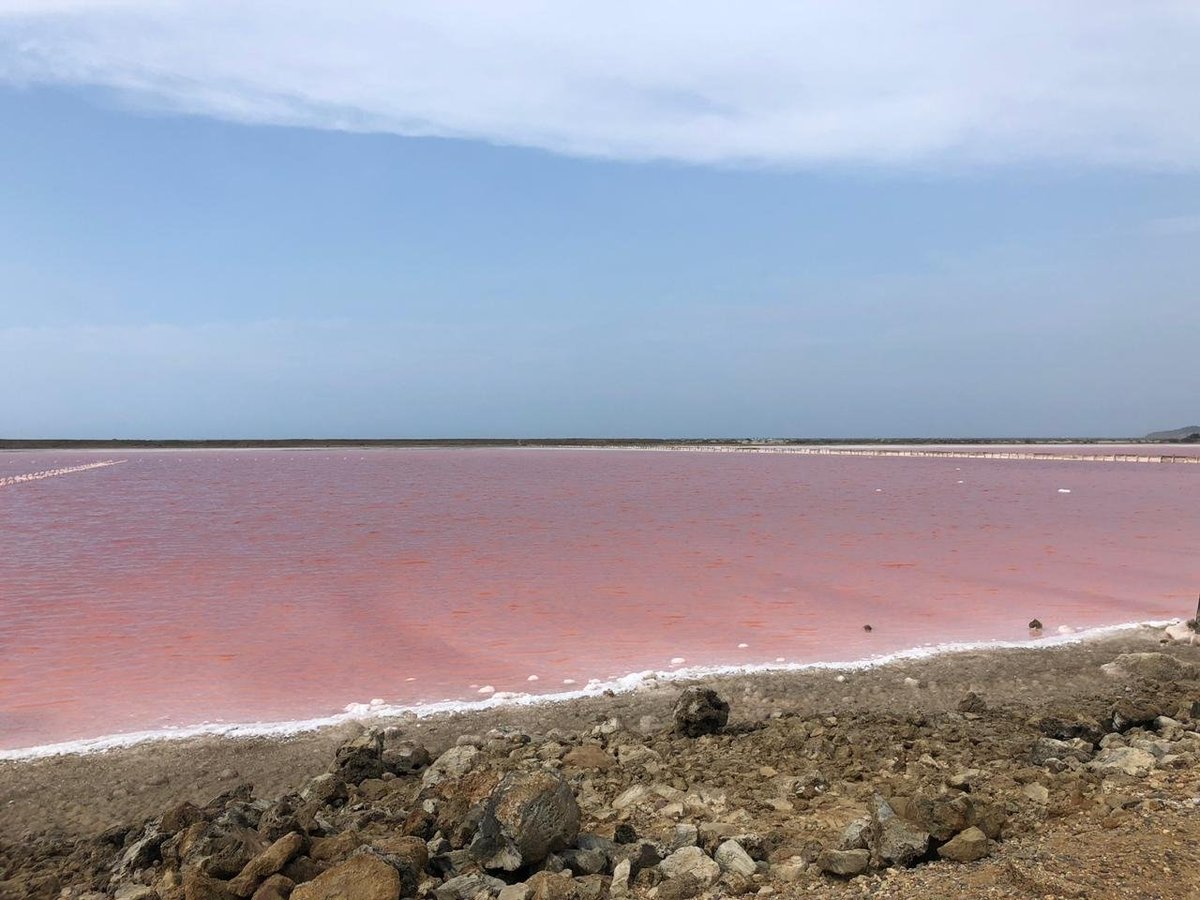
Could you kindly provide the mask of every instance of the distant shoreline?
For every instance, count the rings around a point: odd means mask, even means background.
[[[272,449],[459,448],[628,448],[652,446],[659,447],[712,447],[899,446],[953,445],[960,446],[1036,445],[1045,446],[1078,445],[1172,445],[1180,441],[1166,439],[1085,437],[1081,438],[944,438],[923,438],[618,438],[471,438],[371,439],[309,438],[268,439],[0,439],[0,450],[215,449]]]

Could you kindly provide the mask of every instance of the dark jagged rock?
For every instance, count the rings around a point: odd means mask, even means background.
[[[343,745],[336,751],[335,764],[336,771],[348,784],[357,784],[369,778],[378,778],[386,771],[382,758],[382,736],[375,732],[369,731]]]
[[[701,687],[691,687],[683,691],[675,705],[673,713],[674,726],[677,733],[690,737],[697,737],[718,732],[728,724],[730,705],[714,690]]]
[[[902,819],[884,798],[876,794],[871,801],[871,818],[870,841],[874,857],[882,863],[890,863],[902,866],[911,866],[926,856],[929,849],[930,835]]]
[[[510,871],[541,862],[550,854],[573,845],[579,833],[580,813],[575,796],[565,781],[554,773],[543,770],[527,773],[513,772],[499,784],[486,803],[477,834],[470,847],[471,854],[487,869]]]
[[[1156,718],[1164,714],[1164,710],[1156,703],[1147,699],[1132,700],[1128,699],[1122,699],[1115,704],[1109,717],[1109,724],[1112,731],[1124,733],[1134,728],[1151,726]]]

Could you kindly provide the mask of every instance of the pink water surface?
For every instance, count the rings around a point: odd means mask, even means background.
[[[477,687],[543,692],[686,659],[688,665],[849,660],[945,640],[1027,639],[1026,622],[1035,615],[1052,631],[1175,616],[1191,611],[1200,582],[1200,465],[520,449],[490,450],[31,452],[0,454],[0,476],[117,458],[124,464],[0,488],[0,749],[210,721],[283,721],[324,715],[375,697],[402,704],[479,697]]]

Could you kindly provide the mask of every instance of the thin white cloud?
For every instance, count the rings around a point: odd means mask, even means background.
[[[581,2],[577,0],[477,0],[473,2],[350,0],[0,0],[0,81],[103,86],[155,107],[245,122],[467,138],[598,157],[797,167],[821,164],[962,165],[1044,161],[1158,168],[1194,168],[1200,161],[1200,52],[1200,7],[1191,2],[1104,0],[982,0],[842,0],[767,0],[738,4],[700,0]]]

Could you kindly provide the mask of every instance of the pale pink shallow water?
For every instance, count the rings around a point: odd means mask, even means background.
[[[1052,631],[1177,616],[1192,609],[1200,580],[1200,467],[1147,464],[556,450],[373,450],[365,451],[182,451],[0,454],[0,476],[118,458],[123,464],[0,488],[0,749],[210,721],[284,721],[326,715],[377,696],[397,705],[480,697],[473,685],[539,693],[644,669],[668,669],[676,656],[692,665],[851,660],[930,643],[1027,638],[1026,622],[1035,615]]]

